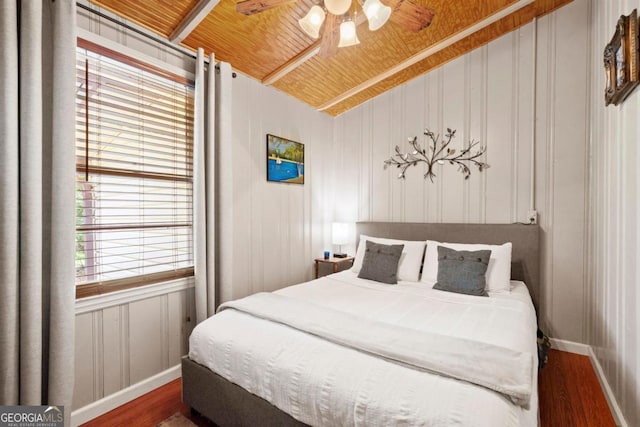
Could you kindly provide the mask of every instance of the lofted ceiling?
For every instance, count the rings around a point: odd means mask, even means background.
[[[324,57],[316,54],[321,42],[308,36],[297,23],[317,1],[311,0],[290,1],[263,12],[247,16],[236,11],[236,0],[89,0],[94,4],[145,27],[161,36],[190,49],[204,48],[206,53],[214,52],[217,59],[230,63],[235,70],[280,90],[321,111],[336,116],[394,87],[410,80],[529,22],[534,18],[548,13],[573,0],[412,0],[430,8],[435,14],[430,25],[418,32],[408,30],[391,19],[376,32],[369,31],[366,22],[357,27],[359,45],[340,48],[335,55]],[[398,0],[381,0],[386,4],[398,4]],[[361,11],[355,0],[352,8]]]

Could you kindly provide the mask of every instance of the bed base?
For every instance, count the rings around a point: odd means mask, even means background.
[[[182,360],[182,398],[184,403],[219,426],[262,426],[267,427],[274,426],[299,427],[307,426],[263,399],[230,382],[216,373],[184,356]]]

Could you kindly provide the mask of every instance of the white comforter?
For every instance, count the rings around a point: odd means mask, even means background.
[[[537,411],[535,314],[524,284],[517,284],[511,294],[498,294],[488,298],[472,297],[433,290],[423,284],[403,282],[396,286],[384,285],[356,278],[354,273],[347,271],[314,281],[280,290],[278,294],[404,328],[480,342],[531,355],[533,386],[529,405],[519,406],[506,397],[492,390],[390,361],[298,330],[235,310],[225,310],[197,326],[190,339],[190,357],[232,382],[265,399],[304,423],[325,426],[375,425],[486,426],[537,425]]]

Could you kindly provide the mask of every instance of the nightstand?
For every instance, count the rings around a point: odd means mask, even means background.
[[[328,259],[320,258],[315,258],[315,278],[317,279],[319,276],[319,266],[321,263],[326,264],[332,264],[333,273],[337,273],[340,264],[347,263],[353,264],[355,257],[350,256],[343,258],[336,258],[332,257]]]

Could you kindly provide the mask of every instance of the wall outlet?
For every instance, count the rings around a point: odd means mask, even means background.
[[[527,218],[529,224],[537,224],[538,219],[538,215],[536,210],[531,210],[533,211],[529,211]]]

